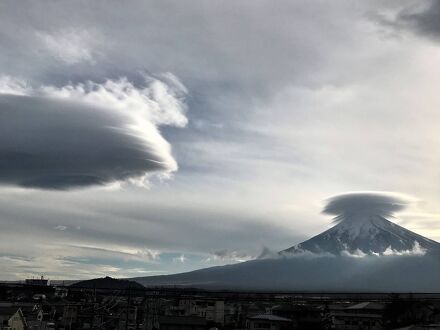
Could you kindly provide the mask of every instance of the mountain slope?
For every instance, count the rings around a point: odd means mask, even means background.
[[[382,216],[372,215],[358,215],[340,219],[338,224],[324,232],[308,240],[283,251],[280,253],[295,253],[307,251],[314,253],[328,253],[336,255],[347,254],[367,255],[376,254],[382,255],[393,254],[419,254],[430,253],[436,251],[440,251],[440,243],[427,238],[415,233],[389,221]]]
[[[139,278],[133,279],[146,286],[175,286],[211,289],[278,290],[299,291],[336,291],[345,292],[349,291],[414,292],[440,292],[440,282],[437,275],[440,271],[440,243],[434,241],[412,232],[387,220],[380,215],[358,215],[338,219],[339,223],[328,230],[304,242],[283,251],[274,257],[267,259],[259,259],[232,265],[208,268],[180,274]]]
[[[289,291],[350,292],[440,292],[440,282],[437,277],[440,272],[440,255],[410,256],[368,256],[361,258],[356,258],[344,256],[323,256],[315,257],[298,255],[290,257],[282,257],[275,259],[254,260],[237,264],[203,269],[179,274],[137,278],[133,279],[147,287],[188,287],[208,289]]]

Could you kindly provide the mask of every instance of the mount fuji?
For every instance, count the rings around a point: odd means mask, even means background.
[[[357,214],[350,217],[342,219],[335,226],[308,240],[280,252],[281,254],[310,252],[315,254],[328,253],[335,255],[355,255],[359,256],[370,255],[403,255],[433,253],[440,250],[440,243],[415,233],[388,220],[381,216],[365,214]]]
[[[277,253],[267,253],[254,260],[230,265],[213,267],[180,274],[135,278],[140,283],[146,286],[172,286],[193,287],[209,289],[283,290],[296,291],[334,291],[417,292],[440,292],[440,282],[438,278],[440,271],[440,243],[415,233],[389,221],[394,213],[405,208],[409,202],[402,197],[386,193],[364,192],[339,195],[328,200],[322,213],[334,215],[335,226],[310,239]]]

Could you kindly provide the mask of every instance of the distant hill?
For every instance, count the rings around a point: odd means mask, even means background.
[[[71,285],[71,287],[78,288],[85,288],[106,289],[120,290],[133,289],[144,289],[145,287],[139,283],[129,280],[112,278],[107,276],[108,277],[92,279],[78,282]]]

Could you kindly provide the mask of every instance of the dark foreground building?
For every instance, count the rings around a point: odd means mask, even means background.
[[[159,289],[133,289],[129,286],[124,289],[87,288],[63,286],[62,287],[10,284],[0,285],[0,330],[74,330],[78,329],[115,330],[233,330],[315,330],[400,329],[404,330],[425,329],[440,329],[440,295],[421,294],[419,295],[363,294],[272,293],[266,292],[207,291],[192,289],[163,288]]]

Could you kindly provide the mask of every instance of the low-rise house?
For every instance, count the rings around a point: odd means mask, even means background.
[[[54,330],[55,328],[55,324],[54,322],[42,321],[34,320],[36,321],[31,321],[27,322],[27,329],[30,330]]]
[[[287,318],[282,317],[270,314],[262,314],[249,317],[246,322],[246,329],[251,330],[283,330],[292,329],[292,320]]]
[[[440,324],[430,324],[426,325],[412,325],[395,329],[396,330],[440,330]]]
[[[338,310],[334,310],[332,313],[332,319],[335,330],[358,330],[362,329],[373,330],[379,330],[384,328],[382,322],[385,305],[373,302],[363,302]]]
[[[5,330],[25,330],[27,329],[27,325],[26,320],[21,309],[22,308],[15,308],[13,307],[8,310],[4,309],[0,311],[0,315],[2,323],[1,322],[0,329]]]
[[[78,313],[80,306],[77,304],[68,304],[64,306],[63,310],[62,317],[61,316],[63,326],[67,329],[71,329],[73,324],[76,324],[78,319]]]
[[[42,278],[32,279],[25,279],[25,283],[26,285],[41,286],[46,286],[50,285],[50,281],[42,276],[40,277]]]
[[[193,316],[198,316],[204,318],[208,321],[219,324],[223,325],[225,316],[225,306],[224,301],[220,300],[203,300],[185,299],[179,301],[179,307],[174,309],[180,312],[180,315]]]
[[[37,304],[22,302],[24,303],[4,302],[0,302],[0,329],[10,329],[14,328],[18,330],[22,328],[22,323],[26,324],[27,320],[27,315],[35,313],[39,310],[40,306]]]
[[[207,329],[207,322],[205,318],[196,316],[159,316],[158,323],[158,329],[161,330],[203,330]]]
[[[245,323],[246,316],[244,314],[243,309],[243,305],[240,303],[234,302],[230,302],[226,304],[225,303],[224,322],[225,327],[236,329],[239,328],[243,328]]]
[[[323,306],[319,305],[313,305],[301,303],[288,303],[284,304],[277,305],[272,308],[271,313],[278,316],[287,318],[292,320],[293,328],[298,329],[314,330],[315,329],[323,329],[327,323],[326,314]]]

